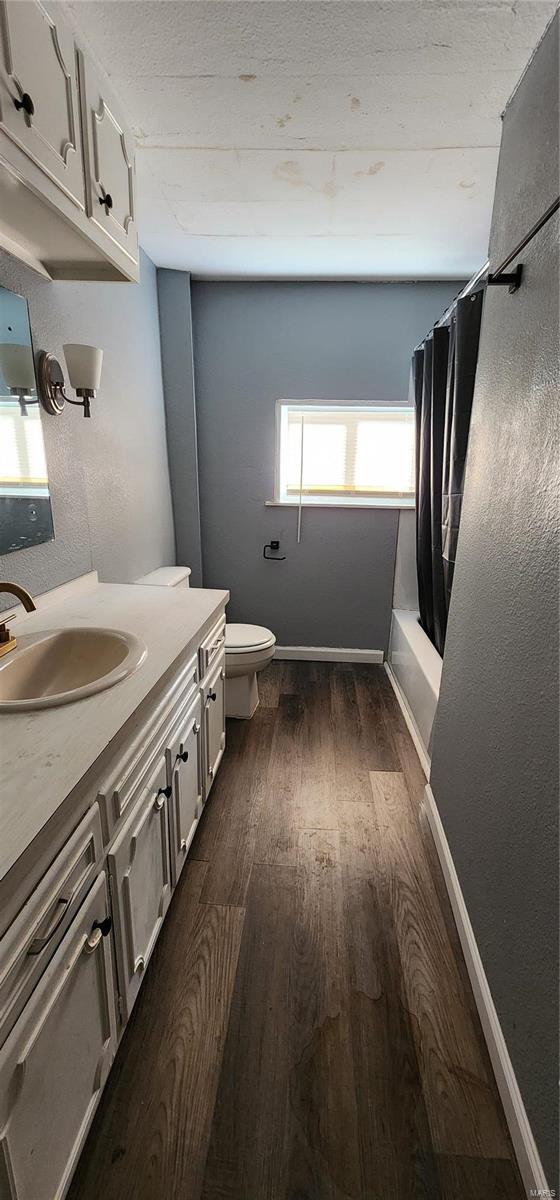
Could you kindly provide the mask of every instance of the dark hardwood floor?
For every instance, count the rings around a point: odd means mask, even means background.
[[[412,743],[382,667],[277,662],[260,677],[261,706],[251,722],[229,722],[227,750],[72,1184],[69,1200],[497,1200],[520,1200],[523,1194],[431,836],[421,808],[424,778]]]

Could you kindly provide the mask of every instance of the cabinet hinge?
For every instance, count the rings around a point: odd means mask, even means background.
[[[124,1019],[124,1007],[122,995],[118,995],[117,1000],[117,1005],[119,1017],[122,1022]]]

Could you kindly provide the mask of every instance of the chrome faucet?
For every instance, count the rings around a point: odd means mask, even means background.
[[[36,606],[32,597],[28,591],[19,585],[6,581],[0,581],[0,594],[4,593],[13,595],[20,601],[26,611],[29,612],[36,610]],[[0,612],[0,657],[12,650],[16,648],[16,639],[7,626],[7,622],[16,615],[12,613],[3,618]]]

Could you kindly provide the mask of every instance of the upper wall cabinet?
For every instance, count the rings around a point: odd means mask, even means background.
[[[77,44],[58,4],[31,0],[0,0],[0,245],[51,279],[138,280],[138,242],[135,217],[134,141],[100,74]]]
[[[15,144],[21,147],[33,162],[60,187],[79,207],[84,208],[84,186],[81,153],[80,119],[73,38],[59,20],[54,20],[39,4],[10,0],[0,8],[2,27],[3,56],[0,68],[0,121],[2,127]]]
[[[81,101],[83,114],[86,197],[88,214],[97,227],[121,246],[136,263],[138,256],[138,241],[135,221],[134,156],[132,141],[115,101],[82,52],[78,53]]]

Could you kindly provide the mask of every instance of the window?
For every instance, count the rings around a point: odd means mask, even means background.
[[[400,405],[310,401],[300,402],[280,400],[277,405],[276,503],[299,503],[301,497],[304,504],[412,506],[414,502],[414,411],[410,406]]]
[[[48,495],[48,483],[41,422],[38,406],[29,409],[27,416],[22,417],[19,401],[2,398],[0,405],[0,495]]]

